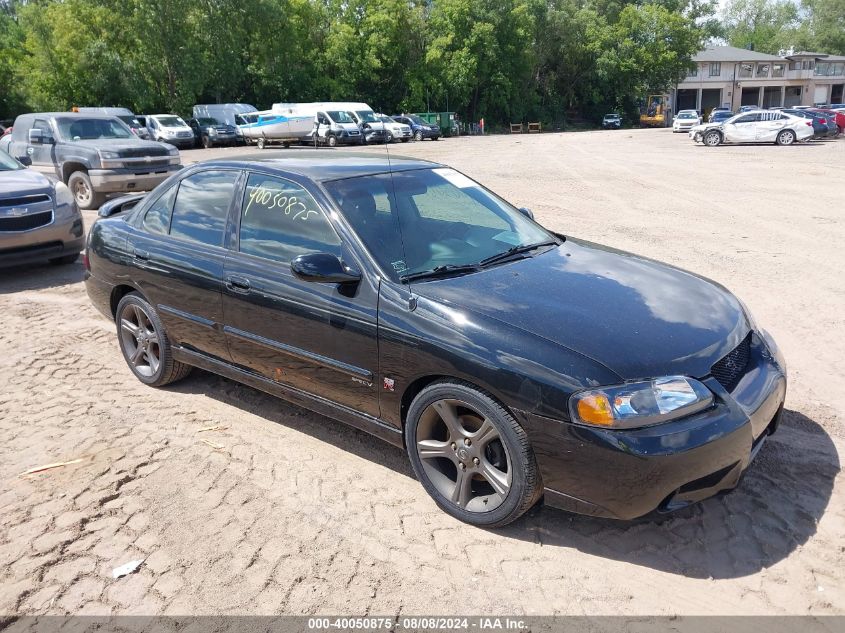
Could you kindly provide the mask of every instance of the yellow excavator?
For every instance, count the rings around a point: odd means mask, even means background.
[[[664,127],[667,123],[666,117],[668,112],[669,96],[664,94],[662,95],[650,95],[647,100],[645,107],[641,113],[640,118],[640,124],[643,126],[658,127]]]

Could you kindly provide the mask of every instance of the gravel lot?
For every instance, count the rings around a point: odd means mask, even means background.
[[[578,517],[542,507],[503,530],[487,531],[466,526],[440,512],[415,480],[402,452],[378,440],[235,383],[198,371],[171,388],[153,390],[134,380],[119,354],[113,326],[91,308],[82,283],[83,265],[0,270],[0,614],[128,613],[577,614],[845,614],[845,486],[838,456],[845,448],[845,297],[844,140],[788,147],[758,146],[703,148],[665,129],[453,139],[393,146],[390,152],[441,160],[471,175],[520,206],[529,206],[549,228],[679,265],[719,281],[741,296],[780,344],[788,360],[791,382],[782,429],[768,442],[737,491],[667,518],[626,524]],[[185,162],[258,150],[240,149],[184,152]],[[134,559],[145,559],[137,573],[114,581],[111,569]],[[81,461],[31,476],[19,476],[30,467],[68,460]]]

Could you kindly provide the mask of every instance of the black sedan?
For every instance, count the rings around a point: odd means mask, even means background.
[[[539,500],[574,512],[624,519],[679,508],[735,486],[766,438],[777,428],[786,389],[785,367],[777,347],[730,292],[714,282],[661,263],[550,232],[519,210],[458,171],[426,161],[345,154],[329,156],[304,150],[293,157],[204,162],[188,168],[147,194],[105,204],[88,237],[86,286],[94,306],[115,322],[120,349],[133,374],[146,385],[161,386],[185,377],[193,365],[226,376],[343,421],[407,449],[415,473],[439,506],[455,517],[476,525],[500,526],[515,520]]]

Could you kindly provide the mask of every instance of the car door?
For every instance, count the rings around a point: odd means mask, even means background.
[[[133,277],[138,287],[156,309],[172,343],[219,359],[230,360],[223,328],[222,281],[225,256],[225,233],[241,171],[212,168],[191,173],[156,195],[156,199],[142,210],[135,229],[128,237],[127,250],[134,267]]]
[[[37,117],[33,122],[31,129],[39,131],[43,140],[39,143],[29,143],[29,135],[27,132],[27,146],[26,153],[32,162],[32,167],[42,173],[54,176],[58,176],[56,164],[54,160],[55,141],[56,137],[53,127],[50,122],[46,117]]]
[[[353,286],[302,281],[291,272],[290,262],[297,256],[312,253],[331,253],[362,272],[357,254],[341,239],[326,211],[328,207],[320,191],[305,182],[254,171],[248,175],[237,226],[237,245],[225,261],[223,300],[226,335],[233,361],[242,367],[290,387],[327,399],[372,416],[379,416],[378,393],[374,383],[378,360],[377,333],[378,278],[364,274],[362,280]]]
[[[759,113],[753,113],[740,116],[732,123],[726,123],[724,127],[728,142],[754,142],[757,138],[757,125],[759,118]]]
[[[782,115],[778,112],[765,112],[759,114],[760,119],[757,124],[757,140],[761,142],[775,142],[778,132],[783,128],[784,122]]]

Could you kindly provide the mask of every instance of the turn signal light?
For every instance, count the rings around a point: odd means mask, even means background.
[[[605,426],[612,426],[614,421],[613,414],[608,398],[605,395],[597,394],[595,395],[590,395],[578,401],[577,408],[579,417],[582,421],[593,424]]]

